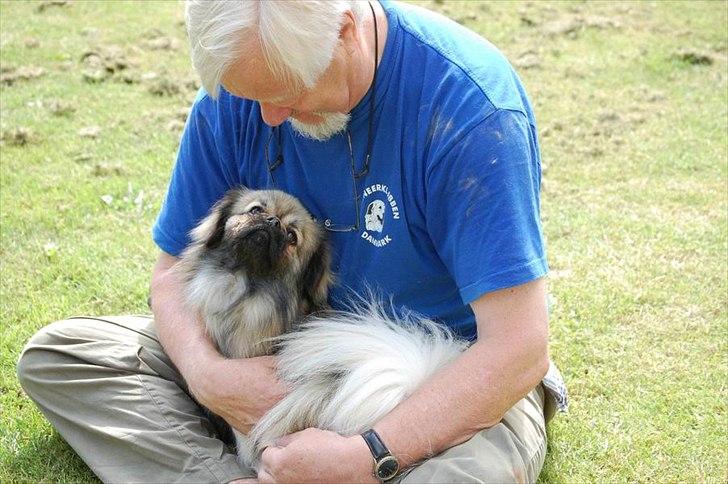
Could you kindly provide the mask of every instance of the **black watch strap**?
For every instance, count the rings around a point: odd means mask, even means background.
[[[399,463],[396,458],[392,455],[378,434],[372,429],[360,434],[369,448],[374,459],[374,476],[382,481],[387,481],[395,477],[399,470]]]

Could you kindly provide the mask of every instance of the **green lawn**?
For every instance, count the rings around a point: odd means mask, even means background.
[[[517,67],[533,101],[541,131],[544,168],[543,213],[552,270],[549,287],[552,298],[552,355],[568,380],[572,409],[549,426],[550,450],[542,477],[543,482],[621,481],[724,482],[728,479],[728,421],[726,414],[728,371],[728,167],[727,2],[440,2],[421,3],[470,26],[502,49]],[[185,114],[197,88],[185,45],[182,6],[176,1],[122,2],[77,0],[61,6],[40,2],[0,1],[1,128],[0,165],[0,481],[89,481],[94,477],[24,395],[15,377],[15,362],[24,343],[40,326],[73,314],[146,313],[147,281],[156,250],[148,235],[165,190]]]

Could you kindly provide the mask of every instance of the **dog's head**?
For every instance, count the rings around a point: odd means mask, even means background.
[[[300,290],[300,295],[310,311],[326,307],[326,299],[331,279],[329,267],[330,257],[324,231],[297,199],[283,192],[274,190],[251,190],[239,188],[230,191],[211,209],[210,213],[191,233],[194,248],[198,258],[230,272],[243,274],[253,283],[285,279]]]
[[[384,202],[380,200],[375,200],[369,204],[366,210],[365,219],[365,223],[367,230],[381,232],[383,229],[384,216],[386,208]]]

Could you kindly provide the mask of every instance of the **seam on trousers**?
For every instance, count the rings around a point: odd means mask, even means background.
[[[99,321],[109,324],[111,324],[129,331],[134,332],[140,335],[153,340],[161,345],[157,337],[153,337],[152,335],[139,331],[111,320],[98,317],[86,316],[73,316],[66,319],[67,320],[72,320],[83,319]],[[154,318],[149,317],[150,321]],[[147,316],[143,316],[143,318],[147,318]]]
[[[152,393],[147,385],[143,380],[140,375],[136,375],[142,385],[157,409],[167,423],[169,427],[173,429],[178,435],[181,441],[189,448],[191,453],[198,459],[201,461],[204,466],[217,482],[223,482],[227,477],[220,477],[208,464],[207,459],[202,456],[197,449],[197,447],[193,445],[185,438],[183,434],[167,417],[164,411],[159,403]]]

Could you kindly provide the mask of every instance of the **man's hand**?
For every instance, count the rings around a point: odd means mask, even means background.
[[[187,375],[187,382],[191,392],[200,403],[224,419],[237,430],[247,434],[260,417],[285,396],[286,392],[285,384],[278,379],[275,368],[276,360],[272,355],[246,359],[234,359],[216,358]]]
[[[258,477],[259,483],[304,483],[308,482],[327,483],[355,482],[360,483],[374,483],[378,482],[373,475],[373,460],[367,445],[360,436],[344,437],[333,432],[309,428],[302,431],[283,437],[273,446],[266,448],[262,454]]]

